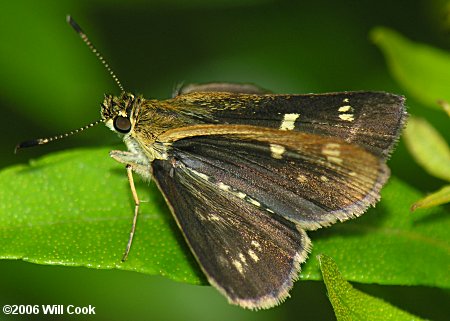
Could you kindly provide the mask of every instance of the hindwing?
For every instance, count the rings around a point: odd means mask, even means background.
[[[295,224],[248,202],[235,193],[227,193],[217,184],[206,176],[185,165],[182,161],[167,161],[155,160],[152,165],[156,182],[165,197],[188,244],[210,283],[220,290],[230,302],[249,308],[267,308],[275,305],[284,300],[298,275],[301,263],[306,259],[310,246],[310,242],[305,232],[296,228]]]

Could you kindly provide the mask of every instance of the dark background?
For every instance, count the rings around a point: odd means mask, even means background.
[[[105,92],[117,94],[119,90],[102,66],[65,22],[65,15],[71,13],[113,68],[127,90],[153,98],[167,98],[178,83],[220,81],[251,82],[278,93],[299,93],[353,90],[381,90],[407,95],[410,112],[425,116],[443,133],[449,122],[437,111],[422,108],[390,76],[381,53],[369,40],[369,31],[376,26],[386,26],[394,29],[411,39],[449,50],[449,33],[443,23],[442,1],[323,1],[259,1],[255,0],[211,1],[206,0],[178,1],[62,1],[23,1],[0,5],[0,103],[2,114],[0,142],[2,148],[1,167],[7,167],[60,149],[116,144],[118,139],[102,126],[69,139],[14,155],[13,150],[16,143],[25,139],[51,135],[84,125],[99,118],[99,105]],[[0,265],[0,303],[5,304],[68,304],[96,306],[96,319],[107,320],[294,320],[332,320],[334,315],[322,282],[298,282],[292,292],[292,298],[277,308],[256,313],[229,306],[218,292],[210,287],[177,283],[163,278],[127,272],[35,265],[18,261],[2,261]],[[355,286],[422,317],[444,320],[447,316],[442,291],[430,288],[365,285]],[[425,193],[436,189],[443,183],[425,174],[414,162],[401,142],[390,163],[392,173]]]

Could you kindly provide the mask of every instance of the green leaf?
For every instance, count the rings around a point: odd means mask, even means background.
[[[423,320],[399,309],[382,300],[364,293],[352,287],[341,275],[335,262],[329,257],[325,255],[318,256],[324,281],[327,288],[329,298],[332,304],[338,321],[345,320],[395,320],[399,321],[406,320]]]
[[[142,204],[135,237],[128,260],[122,264],[120,260],[128,239],[134,207],[124,167],[108,157],[109,148],[67,151],[46,156],[27,165],[14,166],[0,171],[0,236],[3,242],[0,252],[0,257],[6,259],[22,259],[33,263],[81,266],[105,269],[116,268],[166,276],[175,280],[198,284],[205,281],[156,187],[137,181],[137,189],[140,199],[149,201]],[[362,217],[348,222],[336,224],[332,227],[309,233],[314,245],[313,253],[326,253],[335,257],[349,279],[361,282],[388,284],[429,285],[450,288],[449,272],[450,258],[449,240],[450,218],[441,207],[422,211],[412,216],[409,211],[409,205],[421,195],[397,179],[392,178],[382,193],[382,201]],[[316,261],[310,259],[303,267],[302,278],[316,280],[322,278]]]
[[[424,104],[434,108],[438,108],[437,101],[441,99],[450,101],[450,93],[448,85],[450,78],[450,53],[424,44],[412,42],[396,32],[387,28],[378,27],[374,29],[371,34],[371,38],[381,49],[386,59],[392,74],[400,84],[414,96],[418,100]]]
[[[416,161],[418,163],[430,174],[439,178],[450,181],[450,148],[442,136],[424,119],[410,117],[406,128],[404,134],[406,145]]]
[[[135,237],[128,260],[124,263],[120,262],[130,233],[133,211],[133,204],[124,167],[109,157],[109,147],[92,150],[77,150],[53,154],[31,162],[30,166],[20,165],[3,170],[0,175],[0,237],[3,241],[0,254],[1,258],[20,259],[35,263],[65,265],[107,269],[116,268],[166,276],[173,279],[198,284],[203,280],[179,234],[170,214],[156,188],[152,183],[149,189],[148,184],[137,183],[138,194],[143,201]]]
[[[416,202],[411,206],[411,210],[430,208],[436,206],[442,205],[450,202],[450,185],[448,185],[433,193],[431,194],[430,194]]]

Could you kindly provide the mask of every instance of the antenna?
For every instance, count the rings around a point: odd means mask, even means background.
[[[104,121],[102,120],[98,120],[89,124],[77,129],[70,131],[70,132],[54,136],[53,137],[41,138],[25,141],[19,144],[15,148],[15,153],[22,148],[26,148],[46,144],[53,141],[68,137],[75,134],[85,130],[98,124]],[[123,93],[124,89],[121,83],[106,61],[90,41],[79,25],[74,21],[69,14],[66,19],[69,24],[79,35],[86,44],[97,57],[107,70],[110,74]]]
[[[121,90],[123,92],[125,92],[124,88],[116,75],[104,58],[100,53],[90,41],[89,39],[81,28],[70,15],[67,15],[66,19],[69,24],[78,34],[85,43],[96,56],[104,66],[110,74],[113,79]]]
[[[104,121],[102,120],[98,120],[89,124],[77,129],[70,131],[70,132],[54,136],[53,137],[41,138],[25,141],[15,146],[14,154],[15,152],[16,154],[18,150],[22,148],[26,148],[35,146],[40,145],[46,144],[55,140],[58,140],[75,134],[85,130],[94,126]]]

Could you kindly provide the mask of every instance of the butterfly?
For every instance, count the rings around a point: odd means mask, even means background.
[[[79,26],[69,16],[68,21],[108,68],[123,92],[119,95],[106,95],[101,107],[101,119],[80,129],[103,123],[121,137],[127,147],[127,151],[112,150],[110,156],[126,166],[132,192],[136,205],[132,229],[123,260],[127,258],[130,251],[139,209],[139,199],[134,186],[133,173],[140,175],[143,179],[155,181],[166,201],[189,247],[210,284],[215,287],[233,304],[252,309],[270,308],[282,302],[288,295],[312,246],[306,232],[360,216],[380,199],[380,191],[391,173],[385,162],[398,139],[406,117],[404,97],[384,92],[348,92],[296,95],[274,94],[253,85],[224,83],[194,84],[178,87],[172,98],[165,100],[153,100],[126,92]],[[70,134],[24,142],[18,148],[43,144]]]

